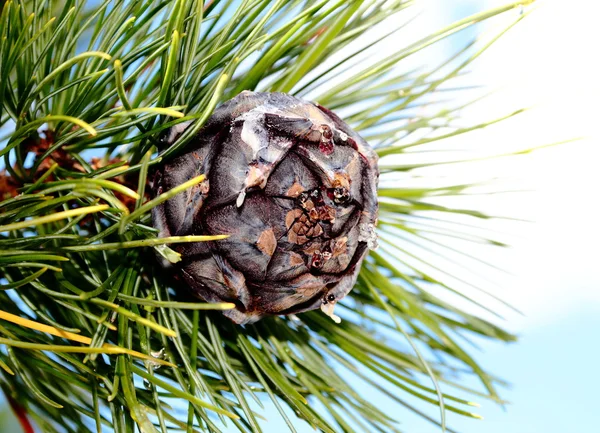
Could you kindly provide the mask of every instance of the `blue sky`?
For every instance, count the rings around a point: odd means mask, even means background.
[[[542,433],[591,432],[598,431],[597,409],[600,402],[597,391],[600,386],[600,380],[596,372],[600,352],[595,344],[600,323],[600,308],[596,306],[582,306],[565,318],[525,332],[519,344],[503,347],[495,345],[485,347],[486,352],[479,358],[483,365],[513,382],[513,389],[503,393],[503,397],[512,402],[505,411],[488,403],[478,412],[484,417],[484,421],[474,422],[454,417],[451,424],[464,433]],[[435,431],[422,429],[415,423],[413,428],[407,428],[408,432]]]

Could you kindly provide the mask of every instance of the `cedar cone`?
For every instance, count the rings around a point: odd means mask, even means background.
[[[206,234],[226,234],[230,237],[222,241],[171,245],[183,258],[173,266],[178,277],[186,282],[196,295],[208,302],[233,302],[237,307],[223,313],[238,324],[251,323],[266,315],[292,314],[320,308],[337,322],[339,318],[333,314],[333,306],[352,289],[368,249],[376,246],[375,226],[377,222],[377,155],[365,141],[334,113],[319,105],[280,93],[255,93],[246,91],[220,106],[186,148],[184,153],[163,165],[154,173],[153,192],[158,195],[200,174],[206,174],[205,181],[174,197],[153,210],[153,223],[162,236]],[[162,140],[169,146],[175,141],[189,125],[179,124],[169,130]]]

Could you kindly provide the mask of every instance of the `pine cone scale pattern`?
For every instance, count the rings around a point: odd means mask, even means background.
[[[153,187],[155,194],[166,191],[202,173],[207,176],[206,181],[153,209],[153,221],[162,236],[196,234],[228,234],[229,238],[216,242],[172,246],[182,255],[182,261],[175,265],[176,271],[198,296],[209,302],[234,302],[237,308],[223,313],[237,323],[250,323],[266,315],[290,314],[319,308],[336,320],[332,307],[352,289],[366,251],[376,245],[377,199],[376,192],[378,176],[376,155],[365,141],[332,112],[317,105],[284,94],[244,92],[219,107],[194,139],[186,152],[168,162],[156,172]],[[184,129],[179,125],[167,135],[167,144],[174,142]]]

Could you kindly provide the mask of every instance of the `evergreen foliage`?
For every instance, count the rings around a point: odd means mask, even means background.
[[[401,431],[396,414],[385,413],[362,393],[364,386],[444,428],[446,410],[473,417],[465,392],[499,402],[497,379],[476,362],[464,345],[471,335],[509,342],[514,336],[477,315],[461,309],[434,294],[444,290],[469,301],[481,312],[495,312],[497,301],[483,305],[469,299],[436,272],[452,275],[452,267],[432,270],[420,247],[451,258],[458,253],[447,248],[436,234],[501,245],[496,239],[469,234],[466,226],[491,217],[476,211],[435,205],[429,198],[462,194],[470,185],[449,185],[433,188],[405,187],[400,181],[420,168],[441,163],[403,164],[402,155],[427,151],[427,146],[500,120],[467,127],[451,126],[464,104],[444,103],[440,95],[489,45],[470,44],[429,70],[405,71],[402,62],[432,44],[481,21],[531,2],[523,0],[463,19],[406,47],[400,39],[382,61],[368,62],[365,57],[395,35],[394,31],[365,45],[360,37],[392,14],[410,14],[411,0],[195,0],[8,1],[3,4],[0,20],[0,150],[5,171],[0,176],[0,364],[0,385],[23,420],[28,417],[44,432],[117,431],[188,431],[264,431],[263,417],[281,416],[293,432],[302,421],[322,431]],[[376,148],[381,158],[379,250],[370,254],[361,271],[357,286],[338,308],[343,320],[338,326],[319,312],[265,319],[252,326],[236,326],[215,311],[232,305],[199,303],[162,273],[154,257],[157,252],[175,261],[179,258],[166,244],[208,240],[203,236],[157,239],[149,210],[178,191],[150,200],[146,181],[155,166],[181,150],[207,119],[216,106],[245,89],[286,92],[313,100],[337,112]],[[158,139],[167,128],[184,121],[195,122],[172,148],[162,148]],[[441,416],[434,418],[413,406],[414,399],[440,406]],[[483,390],[468,390],[461,382],[467,374],[479,378]],[[279,414],[259,411],[264,399],[269,398]],[[456,221],[455,215],[465,216],[451,229],[437,222]],[[421,116],[419,107],[440,107]]]

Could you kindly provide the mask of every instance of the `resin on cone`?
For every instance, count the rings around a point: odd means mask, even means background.
[[[173,266],[176,273],[196,295],[208,302],[233,302],[237,308],[223,312],[236,323],[251,323],[266,315],[287,315],[319,308],[338,323],[339,319],[333,312],[335,304],[350,292],[369,248],[376,247],[378,157],[365,141],[334,113],[324,107],[281,93],[257,93],[245,91],[220,106],[182,153],[159,168],[154,175],[153,190],[155,195],[161,194],[201,174],[207,175],[205,181],[174,197],[153,210],[153,222],[163,236],[225,234],[230,236],[222,241],[171,245],[183,258]],[[165,137],[166,145],[174,143],[188,125],[181,124],[172,128]]]

